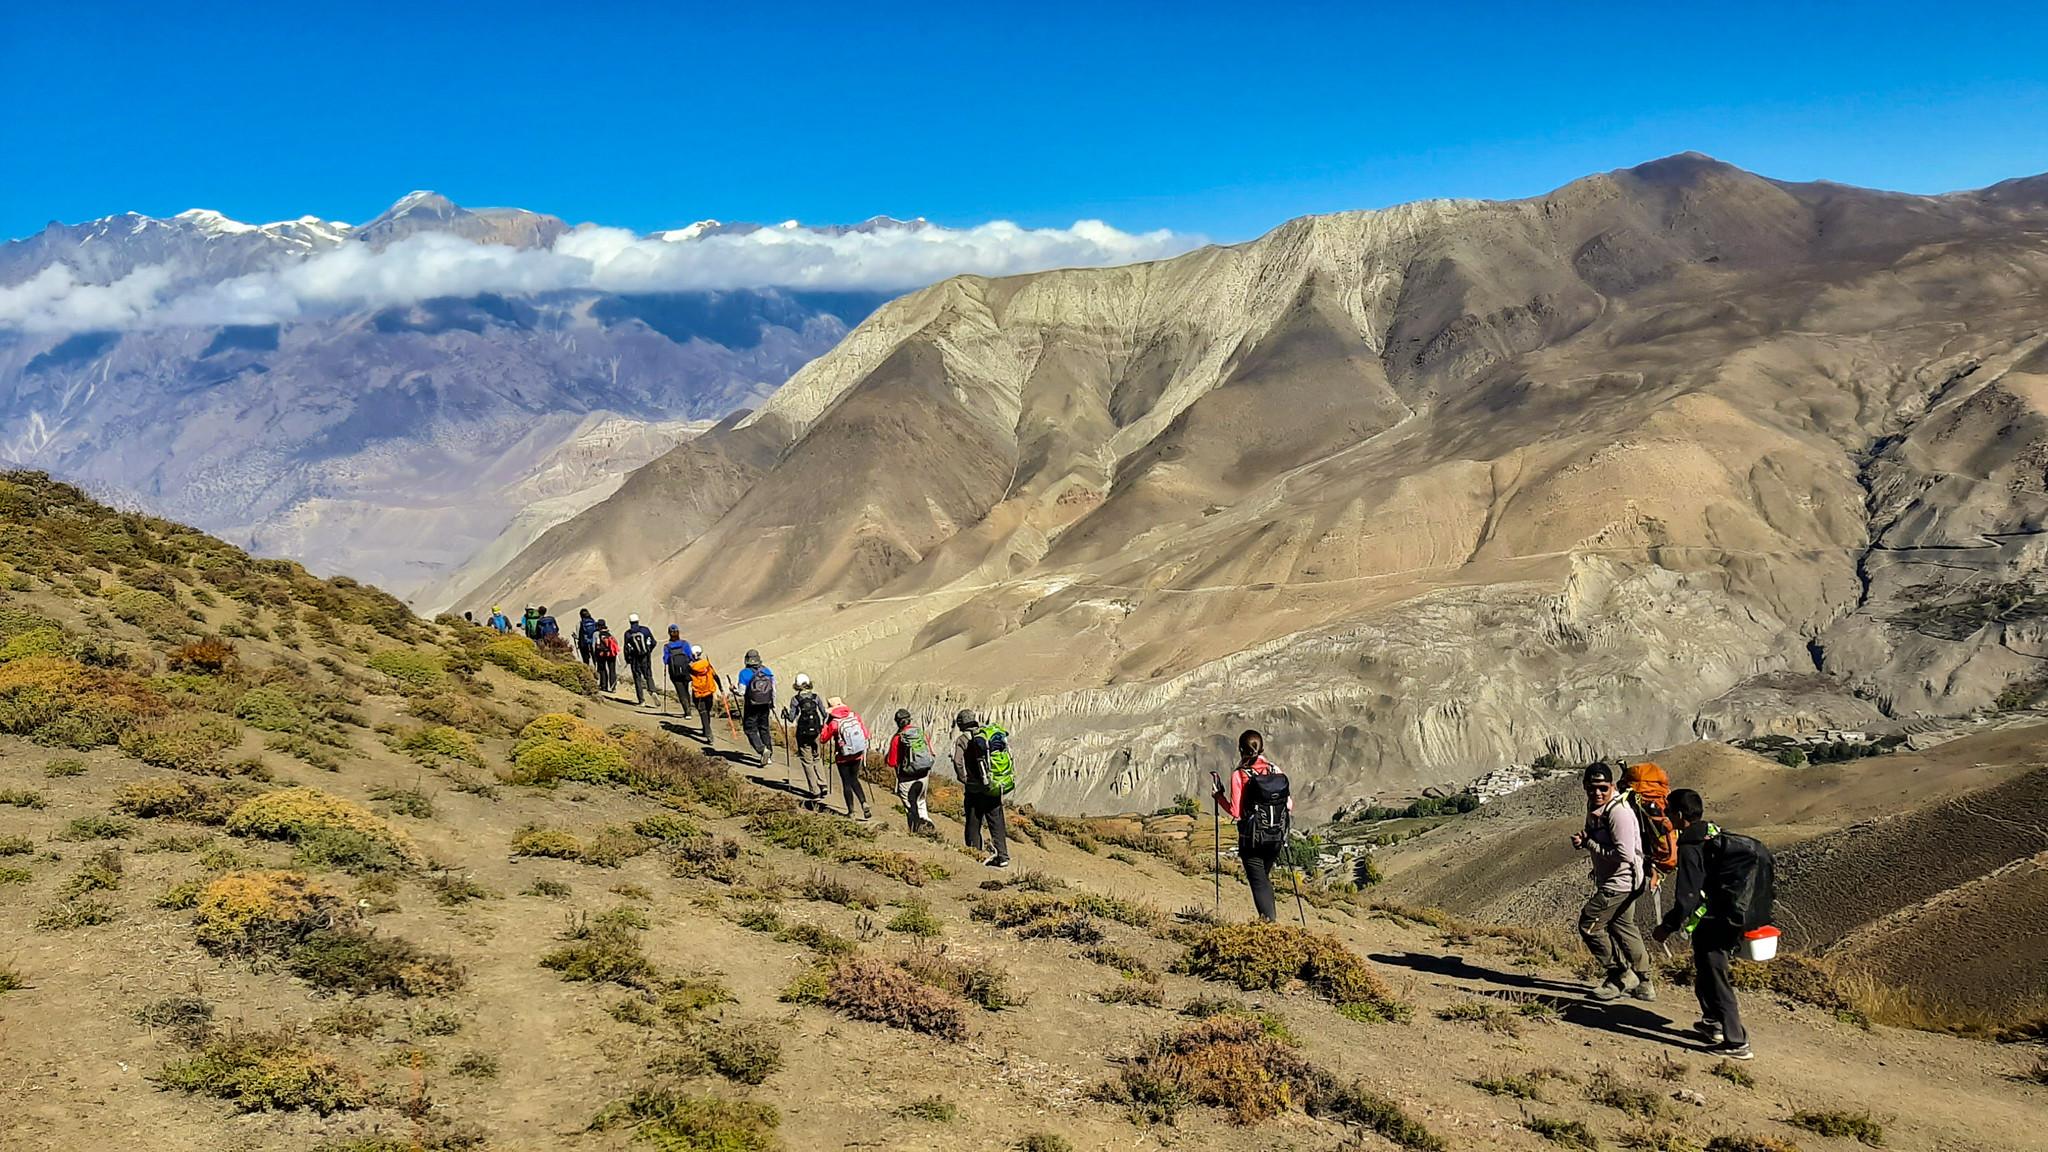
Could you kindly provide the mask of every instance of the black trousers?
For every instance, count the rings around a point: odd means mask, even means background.
[[[842,785],[842,791],[849,817],[853,816],[855,799],[858,798],[861,808],[865,811],[871,809],[860,774],[863,766],[863,759],[856,758],[836,761]]]
[[[1271,922],[1277,920],[1277,908],[1272,881],[1272,874],[1277,865],[1284,845],[1280,843],[1264,844],[1251,844],[1249,834],[1240,826],[1239,853],[1258,915],[1265,921]]]
[[[701,737],[707,744],[712,742],[711,719],[716,696],[708,695],[706,696],[693,696],[692,700],[698,715]]]
[[[1007,859],[1006,826],[1003,801],[1001,795],[985,794],[970,787],[967,791],[964,804],[965,828],[965,843],[969,848],[980,849],[984,847],[982,828],[986,825],[990,838],[990,850],[998,859]]]
[[[596,659],[596,667],[600,692],[616,692],[618,679],[617,674],[617,657],[599,655]]]
[[[658,699],[659,690],[651,670],[651,657],[628,658],[634,685],[637,703],[644,703],[647,695],[655,695]]]
[[[746,704],[742,714],[742,730],[750,746],[763,763],[773,754],[773,706]]]
[[[1720,1023],[1726,1042],[1733,1044],[1747,1043],[1747,1039],[1730,970],[1732,956],[1741,936],[1735,929],[1709,921],[1700,924],[1693,934],[1695,990],[1704,1019]]]

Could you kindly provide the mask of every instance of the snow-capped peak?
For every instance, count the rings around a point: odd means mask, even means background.
[[[725,227],[723,223],[715,219],[703,219],[683,228],[661,231],[654,234],[656,238],[671,242],[682,242],[700,239],[704,236],[721,230]]]
[[[258,231],[256,226],[231,219],[216,211],[196,208],[177,213],[174,218],[192,225],[201,231],[213,236],[236,234]]]

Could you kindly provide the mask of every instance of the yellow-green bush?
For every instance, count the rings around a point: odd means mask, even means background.
[[[165,714],[165,701],[138,678],[124,670],[89,666],[59,656],[39,655],[0,664],[0,732],[26,736],[40,744],[80,748],[112,744],[136,724]]]
[[[480,653],[483,659],[525,679],[553,683],[569,690],[588,695],[595,692],[596,684],[594,673],[575,659],[554,659],[544,654],[531,642],[520,636],[507,636],[489,642]]]
[[[52,624],[33,628],[8,637],[4,643],[0,643],[0,663],[9,662],[32,656],[62,656],[69,650],[69,641],[62,629]]]
[[[184,819],[207,824],[220,824],[235,804],[232,798],[195,781],[180,779],[153,779],[124,784],[117,790],[114,807],[118,811],[138,817]]]
[[[366,661],[369,667],[390,677],[409,693],[428,693],[443,683],[447,676],[442,662],[437,656],[408,649],[390,648],[373,653]]]
[[[242,955],[282,953],[330,921],[342,905],[341,899],[302,873],[276,870],[230,871],[207,882],[194,899],[196,933],[199,943],[212,952]]]
[[[472,733],[483,734],[497,734],[508,726],[497,715],[480,703],[460,693],[444,691],[434,695],[413,697],[408,703],[406,709],[409,715],[432,724],[444,725]]]
[[[109,606],[117,618],[143,628],[154,635],[174,636],[189,629],[190,622],[172,600],[157,592],[133,588],[123,588],[112,591],[108,596]]]
[[[413,729],[401,734],[397,747],[421,763],[431,765],[438,759],[461,761],[480,766],[484,760],[474,737],[456,728],[443,724],[434,724]]]
[[[362,1079],[331,1058],[314,1050],[289,1029],[273,1032],[235,1033],[208,1041],[196,1056],[165,1065],[156,1078],[164,1087],[226,1099],[242,1112],[309,1109],[323,1116],[366,1106],[373,1095]]]
[[[299,843],[327,832],[352,833],[387,848],[407,865],[418,865],[423,857],[410,839],[364,807],[314,789],[299,787],[279,790],[254,797],[236,808],[225,823],[228,831],[237,835]]]
[[[580,860],[583,853],[582,844],[574,835],[560,830],[528,825],[518,830],[511,843],[511,854],[518,856]]]
[[[708,1096],[688,1096],[667,1088],[644,1088],[631,1097],[608,1106],[591,1123],[594,1130],[631,1127],[642,1142],[665,1152],[776,1152],[783,1146],[774,1131],[781,1117],[771,1105]]]
[[[550,713],[537,718],[522,729],[513,751],[513,766],[507,778],[511,783],[546,784],[565,779],[597,783],[623,782],[629,770],[624,750],[617,740],[580,718],[564,713]]]
[[[302,733],[310,726],[310,719],[293,696],[277,687],[256,687],[245,693],[236,704],[235,715],[251,727],[262,731],[284,733]]]
[[[192,773],[224,776],[230,773],[222,762],[221,753],[239,743],[242,733],[238,724],[221,717],[203,715],[179,717],[143,724],[124,733],[118,742],[124,752],[145,763]]]

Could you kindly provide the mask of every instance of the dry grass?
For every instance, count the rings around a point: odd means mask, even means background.
[[[1199,934],[1176,963],[1175,971],[1236,985],[1245,990],[1281,990],[1298,980],[1322,997],[1340,1005],[1363,1004],[1386,1018],[1399,1019],[1409,1011],[1370,969],[1368,963],[1335,938],[1308,932],[1292,926],[1254,922],[1210,928]]]
[[[1833,1110],[1797,1110],[1785,1121],[1796,1127],[1827,1137],[1852,1138],[1867,1146],[1880,1147],[1884,1145],[1884,1126],[1868,1112],[1852,1112]]]
[[[881,1024],[957,1042],[968,1037],[962,1001],[949,993],[926,984],[896,965],[874,958],[850,958],[839,962],[826,977],[819,1003],[853,1019]]]
[[[990,1012],[1022,1006],[1028,999],[1025,994],[1014,989],[1008,973],[990,961],[958,958],[941,946],[935,949],[920,949],[898,959],[898,966],[922,982],[976,1004]]]
[[[1267,1033],[1256,1021],[1225,1013],[1158,1035],[1136,1051],[1121,1058],[1119,1075],[1096,1092],[1100,1098],[1123,1105],[1137,1121],[1171,1123],[1183,1107],[1196,1104],[1221,1108],[1238,1124],[1256,1123],[1312,1099],[1326,1078],[1286,1043]]]

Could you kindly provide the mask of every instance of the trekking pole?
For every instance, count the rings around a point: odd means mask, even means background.
[[[729,733],[736,747],[741,741],[737,726],[733,718],[730,699],[721,694],[721,703],[725,717],[728,722]]]
[[[1220,917],[1221,870],[1220,861],[1220,803],[1212,793],[1212,876],[1215,892],[1215,913]]]
[[[1308,929],[1300,882],[1300,871],[1298,859],[1291,859],[1291,872],[1299,917],[1304,930]],[[1290,856],[1292,857],[1292,846],[1289,845]]]

